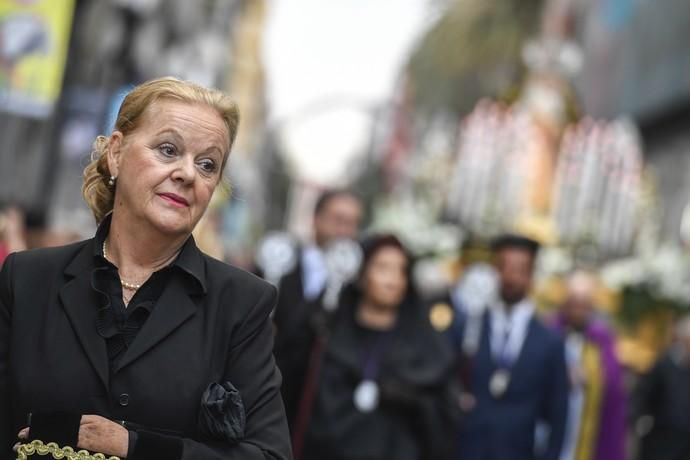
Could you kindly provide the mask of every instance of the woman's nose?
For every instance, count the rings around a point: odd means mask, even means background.
[[[182,158],[176,165],[175,169],[173,171],[172,176],[173,180],[180,181],[185,183],[190,182],[194,179],[195,175],[195,167],[193,159]]]

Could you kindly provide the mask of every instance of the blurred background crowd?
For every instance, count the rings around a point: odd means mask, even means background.
[[[97,226],[80,196],[82,173],[97,135],[110,133],[122,96],[135,84],[166,74],[222,89],[234,96],[241,110],[240,131],[226,171],[231,185],[218,190],[194,237],[205,253],[255,272],[281,288],[276,321],[276,358],[285,378],[283,390],[297,458],[443,458],[448,451],[469,458],[520,459],[463,443],[460,432],[478,427],[476,437],[500,440],[502,427],[477,419],[480,409],[490,419],[512,416],[508,404],[542,407],[538,388],[510,393],[519,383],[487,373],[491,404],[481,404],[483,390],[472,388],[481,373],[481,343],[472,344],[472,321],[486,316],[511,283],[525,287],[547,333],[559,337],[568,384],[568,415],[549,410],[551,434],[542,434],[538,423],[528,442],[548,458],[617,460],[627,458],[690,459],[690,101],[690,2],[679,0],[0,0],[0,263],[9,252],[91,238]],[[531,356],[526,341],[521,353],[548,370],[540,382],[558,374],[559,363],[540,361],[538,347]],[[385,310],[358,308],[364,304],[394,305],[394,328]],[[529,256],[525,266],[503,254],[506,247]],[[549,450],[548,437],[561,439],[557,454]],[[342,457],[313,456],[330,448]],[[398,409],[383,415],[388,400]]]

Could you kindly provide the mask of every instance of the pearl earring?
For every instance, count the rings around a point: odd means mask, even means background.
[[[108,186],[112,188],[115,184],[116,177],[111,175],[109,180],[108,182]]]

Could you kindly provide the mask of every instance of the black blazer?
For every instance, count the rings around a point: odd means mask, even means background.
[[[259,278],[206,256],[191,241],[187,260],[201,276],[199,286],[193,286],[173,276],[161,295],[154,310],[132,344],[111,373],[104,340],[96,330],[97,313],[102,301],[90,284],[94,262],[94,239],[63,247],[35,250],[9,255],[0,273],[0,460],[14,457],[9,453],[19,429],[26,425],[26,414],[31,412],[62,411],[99,415],[118,420],[125,420],[148,427],[180,433],[183,460],[291,458],[289,438],[280,391],[281,377],[272,356],[273,334],[269,316],[276,299],[276,290]],[[240,392],[246,411],[245,437],[237,443],[221,441],[200,442],[196,437],[198,415],[202,394],[210,383],[230,381]]]

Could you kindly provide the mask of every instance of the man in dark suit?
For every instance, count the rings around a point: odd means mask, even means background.
[[[465,389],[467,393],[461,400],[461,405],[466,412],[459,439],[459,457],[463,460],[521,460],[540,459],[557,460],[560,453],[566,423],[568,399],[568,384],[563,342],[536,318],[533,304],[527,297],[531,285],[538,246],[536,242],[523,237],[508,235],[496,240],[492,246],[499,283],[499,297],[480,315],[466,315],[455,327],[459,328],[457,347],[460,355],[461,374],[466,376]],[[469,340],[475,342],[474,346],[462,347]]]
[[[690,317],[689,314],[676,323],[676,339],[669,349],[660,356],[649,372],[642,376],[633,394],[632,415],[638,432],[641,436],[638,455],[638,460],[687,460],[690,456]]]
[[[309,323],[310,309],[309,304],[317,299],[325,288],[328,276],[323,250],[330,242],[343,238],[353,239],[357,237],[363,216],[363,207],[359,198],[352,191],[342,190],[332,190],[324,193],[317,201],[314,212],[313,233],[313,243],[298,247],[297,262],[294,268],[282,278],[279,284],[279,296],[274,315],[276,331],[274,352],[278,366],[283,374],[282,392],[289,424],[292,426],[302,392],[303,382],[313,337],[304,326]]]

